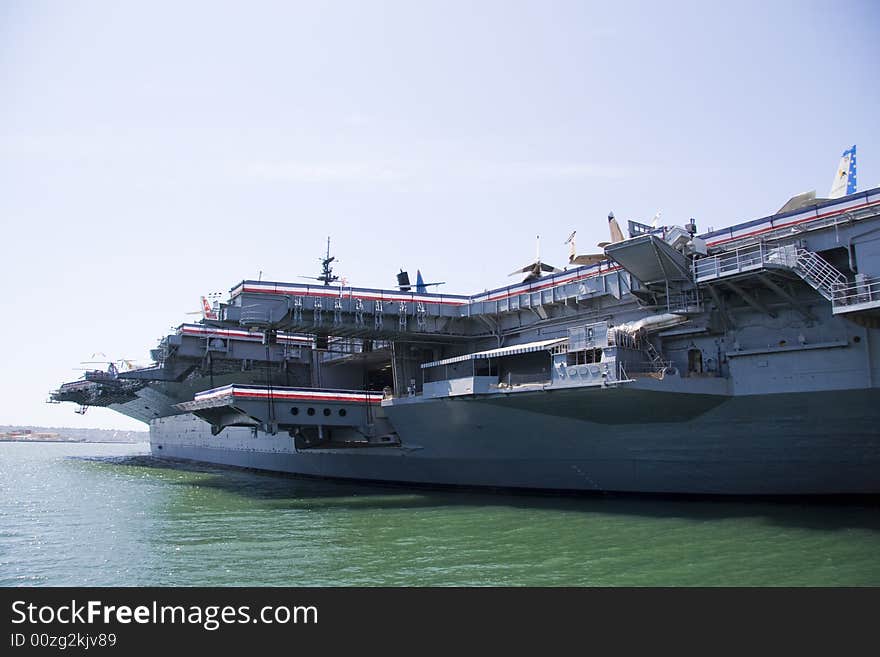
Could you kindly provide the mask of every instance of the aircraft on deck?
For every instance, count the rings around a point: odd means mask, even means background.
[[[569,245],[569,264],[581,266],[584,265],[593,265],[608,259],[604,253],[584,254],[576,254],[576,231],[573,231],[565,243]],[[608,219],[608,224],[610,236],[610,241],[602,242],[598,243],[598,247],[602,248],[625,239],[621,229],[613,212],[609,212]],[[654,223],[659,219],[659,211],[655,216]]]
[[[856,144],[843,152],[827,198],[817,198],[815,190],[796,195],[789,199],[775,214],[780,214],[802,208],[824,200],[839,198],[857,192],[857,177]]]
[[[413,286],[410,281],[408,272],[401,268],[399,273],[397,275],[397,285],[401,292],[410,292]],[[415,292],[421,294],[427,292],[427,288],[431,286],[438,286],[446,283],[444,282],[435,282],[425,283],[419,269],[417,271],[417,276],[415,286]]]
[[[538,279],[546,273],[561,273],[563,270],[548,264],[541,261],[540,252],[540,236],[536,236],[536,259],[523,267],[512,272],[507,276],[514,276],[520,274],[527,274],[522,282],[527,282]]]

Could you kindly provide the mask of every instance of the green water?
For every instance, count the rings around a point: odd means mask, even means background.
[[[664,499],[624,497],[558,497],[415,490],[316,481],[207,466],[173,466],[151,459],[146,445],[0,443],[0,585],[580,585],[880,585],[880,502],[871,500],[848,504]]]

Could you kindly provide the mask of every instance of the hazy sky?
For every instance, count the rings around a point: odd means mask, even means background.
[[[158,2],[49,2],[0,0],[0,191],[3,377],[0,386],[0,423],[136,428],[144,425],[102,408],[77,416],[72,405],[43,404],[49,390],[82,374],[74,369],[96,352],[146,361],[158,338],[197,309],[200,294],[227,290],[244,278],[291,280],[316,273],[325,238],[331,234],[339,272],[356,286],[392,286],[398,268],[421,269],[427,279],[447,281],[444,291],[466,294],[513,282],[506,274],[534,258],[535,236],[540,232],[544,259],[561,266],[566,259],[565,237],[577,228],[580,251],[587,252],[606,236],[606,213],[646,221],[662,209],[664,223],[681,223],[695,216],[700,231],[770,214],[796,193],[812,189],[827,195],[841,152],[855,143],[859,150],[859,190],[880,185],[880,91],[880,2],[481,2]]]

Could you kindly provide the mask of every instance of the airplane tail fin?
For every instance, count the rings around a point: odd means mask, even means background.
[[[217,315],[213,310],[206,297],[202,295],[201,299],[203,307],[203,319],[217,319]]]
[[[416,292],[420,294],[428,292],[427,290],[422,276],[420,270],[417,270],[416,288]]]
[[[598,247],[603,248],[607,245],[622,241],[625,239],[613,212],[609,212],[608,218],[610,237],[610,242],[600,242]]]
[[[612,243],[623,241],[625,238],[613,213],[609,213],[609,227],[611,238]]]
[[[576,230],[570,234],[565,243],[569,245],[569,263],[573,262],[576,256]]]
[[[856,147],[854,144],[852,148],[843,152],[838,169],[835,175],[829,195],[829,198],[839,198],[856,192],[857,185],[856,152]]]

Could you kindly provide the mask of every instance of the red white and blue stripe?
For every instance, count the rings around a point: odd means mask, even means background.
[[[281,401],[305,401],[362,403],[379,404],[384,396],[381,392],[323,389],[280,387],[271,388],[246,385],[231,384],[226,386],[197,393],[194,397],[194,401],[204,401],[223,398],[240,399],[271,399]]]

